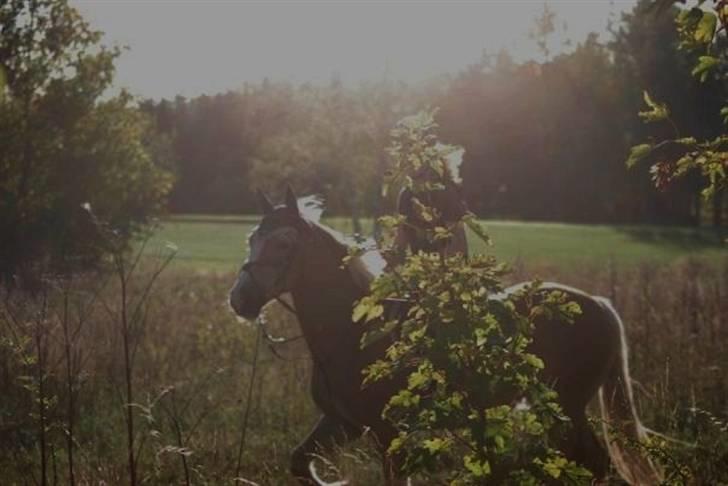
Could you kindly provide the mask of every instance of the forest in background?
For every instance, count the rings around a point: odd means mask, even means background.
[[[667,139],[713,140],[723,132],[721,108],[728,91],[723,71],[701,80],[690,74],[704,57],[697,49],[683,49],[676,19],[688,10],[643,0],[611,27],[604,41],[593,34],[555,56],[550,48],[565,29],[547,5],[531,29],[532,41],[541,49],[539,61],[518,62],[506,51],[484,54],[464,70],[412,86],[388,79],[351,86],[334,77],[327,85],[295,84],[273,80],[244,84],[239,90],[187,99],[142,100],[123,90],[114,94],[115,63],[123,49],[104,45],[104,33],[96,30],[64,0],[0,4],[0,188],[0,275],[6,278],[44,266],[62,272],[94,260],[107,251],[99,222],[126,242],[164,212],[204,214],[257,214],[256,188],[277,195],[290,183],[298,194],[319,193],[325,198],[329,215],[351,217],[354,232],[361,232],[362,218],[391,213],[395,203],[382,197],[380,187],[391,164],[386,149],[396,122],[423,109],[435,109],[442,142],[463,146],[462,193],[471,211],[481,218],[618,224],[725,225],[726,191],[720,188],[708,198],[699,195],[708,178],[696,169],[655,191],[651,167],[682,157],[678,153],[628,170],[626,163],[634,146],[648,147]],[[670,106],[670,116],[645,126],[646,92],[657,107]],[[725,36],[720,34],[715,41],[717,51],[724,51]],[[710,56],[716,66],[728,64]]]
[[[334,77],[327,86],[270,81],[245,85],[239,90],[218,95],[142,101],[141,108],[152,115],[159,131],[166,139],[177,180],[170,194],[169,209],[175,213],[257,213],[254,188],[279,191],[289,182],[301,193],[323,193],[332,214],[375,215],[391,210],[391,202],[383,201],[378,189],[388,164],[385,152],[390,130],[397,120],[424,107],[439,107],[437,118],[444,141],[464,146],[465,152],[461,173],[464,195],[471,209],[480,217],[598,223],[712,224],[724,225],[725,195],[720,191],[709,202],[699,198],[700,175],[685,179],[660,192],[654,190],[647,166],[629,172],[624,166],[631,146],[642,140],[687,134],[708,139],[722,133],[723,127],[717,108],[728,93],[725,81],[712,79],[702,84],[689,74],[696,57],[680,48],[675,25],[676,8],[660,12],[643,0],[611,28],[609,38],[601,42],[595,33],[577,43],[568,53],[552,56],[548,41],[562,27],[547,7],[530,34],[541,49],[542,61],[516,62],[507,51],[487,53],[459,73],[443,76],[415,86],[389,80],[349,87]],[[671,107],[675,125],[645,126],[637,113],[644,108],[643,91]]]
[[[472,210],[484,217],[721,225],[725,195],[701,201],[698,194],[706,181],[693,172],[656,192],[645,156],[630,173],[624,159],[646,143],[692,135],[703,140],[723,132],[717,119],[726,86],[711,78],[700,85],[691,77],[699,53],[678,48],[673,1],[643,2],[602,42],[592,36],[561,56],[547,50],[559,22],[547,10],[533,29],[533,39],[542,49],[540,62],[517,62],[505,52],[487,55],[461,72],[413,87],[387,80],[353,88],[335,80],[325,87],[268,81],[216,96],[143,102],[124,91],[112,95],[118,48],[103,46],[103,36],[64,0],[15,0],[0,3],[0,466],[7,484],[218,484],[233,481],[249,484],[286,484],[289,453],[318,414],[307,389],[312,364],[292,314],[273,305],[266,313],[272,336],[295,337],[289,345],[265,343],[261,328],[236,321],[225,301],[236,267],[245,257],[245,235],[260,217],[176,215],[158,227],[149,224],[163,213],[258,213],[253,188],[279,192],[288,181],[300,192],[324,193],[337,228],[358,233],[354,222],[393,209],[379,194],[381,179],[392,162],[385,154],[395,122],[423,107],[437,107],[442,141],[464,145],[463,189]],[[516,258],[503,284],[544,277],[609,297],[626,323],[637,406],[647,425],[677,440],[656,442],[647,453],[666,468],[666,484],[722,484],[728,481],[727,359],[728,269],[721,232],[710,229],[571,225],[503,222],[512,236],[510,243],[494,224],[491,235]],[[355,478],[362,484],[382,484],[377,450],[358,443],[323,461],[327,478]],[[722,9],[704,24],[716,45],[724,43],[728,4],[713,2]],[[726,58],[722,44],[715,73],[725,79]],[[197,254],[202,266],[169,265]],[[647,108],[656,124],[645,126],[637,113]],[[534,258],[528,247],[544,252],[541,262]],[[653,5],[668,5],[661,15]]]

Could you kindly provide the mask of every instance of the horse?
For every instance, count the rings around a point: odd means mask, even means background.
[[[265,304],[288,292],[313,361],[311,384],[312,397],[322,414],[311,432],[292,452],[289,472],[302,484],[319,484],[312,461],[315,456],[326,456],[336,446],[358,438],[367,430],[373,436],[382,454],[382,466],[387,484],[400,484],[397,459],[387,455],[386,449],[397,433],[392,425],[382,418],[382,411],[389,398],[406,385],[406,375],[362,387],[362,369],[383,356],[389,343],[383,339],[363,348],[359,345],[365,327],[352,321],[352,305],[366,294],[372,277],[360,258],[350,259],[345,266],[341,262],[348,253],[348,246],[336,232],[302,215],[295,196],[289,187],[284,205],[274,207],[261,193],[263,218],[249,237],[249,254],[229,294],[229,305],[238,316],[251,320],[257,318]],[[610,461],[629,484],[656,484],[661,479],[658,468],[631,448],[610,439],[611,426],[618,427],[630,440],[643,441],[647,434],[636,412],[628,366],[627,345],[622,321],[609,301],[560,284],[543,283],[542,292],[558,290],[580,306],[582,311],[570,325],[544,317],[537,321],[529,351],[543,360],[542,381],[553,385],[561,407],[573,424],[565,435],[561,449],[568,458],[588,468],[597,479],[608,475]],[[597,394],[599,399],[606,443],[606,451],[588,423],[585,408]],[[517,291],[519,285],[505,289],[501,297]]]

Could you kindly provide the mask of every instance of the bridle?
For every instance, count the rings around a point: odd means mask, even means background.
[[[257,266],[277,267],[281,265],[284,269],[289,266],[293,259],[293,257],[289,257],[282,265],[278,262],[268,262],[264,260],[244,263],[241,269],[241,272],[246,272],[250,277],[255,290],[266,296],[267,293],[263,287],[258,281],[251,269]],[[298,317],[296,310],[289,304],[280,298],[280,294],[272,298],[279,302],[286,309],[297,317]],[[285,272],[281,272],[274,281],[273,288],[278,288],[285,278],[286,276]]]
[[[265,338],[268,342],[270,348],[274,355],[281,359],[286,359],[275,349],[274,345],[286,344],[304,338],[303,333],[292,337],[276,337],[270,334],[267,328],[267,321],[262,311],[256,319],[256,322]],[[254,289],[261,293],[265,297],[267,293],[252,271],[255,266],[261,266],[276,267],[281,266],[286,269],[293,260],[293,255],[281,264],[278,262],[267,261],[263,260],[251,262],[246,262],[241,269],[241,273],[246,272],[249,276],[253,285]],[[284,300],[280,298],[280,295],[275,295],[274,299],[288,311],[298,318],[298,314],[294,307]],[[281,272],[274,282],[273,289],[278,288],[286,276],[286,272]]]
[[[302,339],[305,335],[301,334],[291,337],[276,337],[270,334],[267,328],[267,320],[264,312],[261,311],[256,319],[259,331],[268,342],[268,346],[274,356],[284,361],[292,361],[300,358],[291,358],[282,356],[275,347],[278,345],[285,344]],[[266,298],[267,294],[264,288],[256,278],[252,270],[257,266],[280,267],[284,269],[289,268],[293,262],[296,253],[293,249],[289,256],[281,262],[263,259],[256,261],[249,261],[242,265],[241,272],[247,272],[251,280],[254,289]],[[310,358],[313,362],[315,367],[321,373],[326,388],[331,393],[332,385],[325,366],[314,354],[310,354]],[[281,298],[280,294],[273,297],[273,298],[300,321],[298,314],[295,308]],[[277,276],[271,288],[276,289],[280,287],[287,275],[287,271],[282,271]]]

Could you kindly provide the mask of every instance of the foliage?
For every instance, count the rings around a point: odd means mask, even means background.
[[[382,415],[394,424],[399,434],[389,446],[389,453],[402,458],[404,470],[409,474],[442,473],[444,479],[454,484],[476,484],[508,481],[520,484],[536,484],[553,478],[566,483],[588,483],[589,473],[568,460],[552,445],[567,420],[556,403],[556,394],[538,379],[543,362],[527,351],[535,317],[543,313],[555,313],[567,319],[580,311],[561,294],[539,295],[537,282],[510,296],[497,298],[506,269],[492,257],[479,255],[469,259],[464,254],[446,258],[438,253],[409,254],[404,263],[372,282],[371,294],[361,299],[354,308],[353,319],[371,325],[363,345],[391,333],[398,337],[386,352],[386,356],[366,369],[365,386],[403,372],[408,376],[406,386],[390,399]],[[390,150],[394,163],[389,180],[403,183],[412,189],[415,197],[424,191],[439,191],[451,177],[445,157],[457,148],[437,143],[433,112],[422,112],[400,122],[392,132],[393,141]],[[403,298],[410,302],[406,315],[386,317],[383,326],[375,323],[386,314],[387,300]],[[428,237],[432,239],[448,238],[450,228],[436,227]],[[437,221],[436,214],[420,200],[416,203],[424,217]],[[416,175],[423,170],[431,170],[435,177],[424,180]],[[386,218],[383,223],[399,223],[396,219]]]
[[[193,484],[225,484],[233,480],[257,330],[236,320],[220,301],[235,276],[234,271],[201,271],[173,266],[160,276],[145,309],[146,327],[136,343],[134,376],[136,386],[139,477],[152,484],[185,484],[183,458],[185,453]],[[530,261],[508,277],[510,282],[548,273],[553,278],[614,299],[626,323],[633,376],[642,386],[635,389],[646,423],[672,438],[702,444],[699,450],[670,443],[668,451],[689,467],[696,484],[718,484],[719,474],[726,475],[726,434],[693,407],[708,411],[724,423],[728,389],[728,344],[721,321],[728,307],[727,261],[667,262],[656,265],[645,262],[611,268],[602,258],[579,266],[553,268]],[[74,370],[76,469],[77,484],[127,484],[123,398],[123,358],[117,322],[111,323],[108,312],[119,315],[119,286],[117,280],[92,279],[87,275],[74,282],[69,298]],[[311,365],[301,342],[276,349],[286,359],[280,360],[262,345],[240,477],[262,485],[288,484],[289,453],[319,414],[311,400],[308,380]],[[0,466],[5,484],[40,481],[37,375],[33,337],[42,301],[24,301],[18,293],[0,298],[0,396]],[[50,483],[55,465],[59,484],[68,484],[66,448],[68,426],[65,411],[69,398],[64,372],[63,299],[59,289],[52,288],[43,329],[47,330],[46,394]],[[347,478],[360,484],[383,484],[376,450],[362,440],[329,459],[339,471],[327,479]],[[274,335],[295,335],[296,321],[285,309],[270,308],[268,318]],[[139,296],[151,270],[148,258],[142,258],[137,276],[130,284],[130,295]],[[6,322],[8,303],[22,319],[19,326]],[[84,324],[77,332],[78,314],[85,315]],[[231,237],[240,241],[245,231]]]
[[[728,484],[728,469],[725,465],[728,458],[728,443],[725,439],[728,429],[728,421],[708,411],[693,406],[689,411],[691,419],[691,431],[680,441],[671,440],[667,438],[658,438],[651,443],[642,445],[645,454],[664,466],[665,478],[663,482],[664,486],[679,486],[696,483],[721,485]]]
[[[636,141],[647,140],[655,127],[660,138],[673,135],[668,121],[645,127],[637,115],[643,104],[643,90],[669,107],[672,121],[700,141],[714,140],[723,130],[719,115],[706,109],[723,102],[728,89],[711,75],[702,86],[691,78],[692,61],[687,51],[678,49],[679,38],[674,23],[679,9],[668,9],[660,16],[650,9],[651,0],[639,0],[633,11],[612,22],[612,36],[603,40],[595,34],[564,45],[561,53],[556,55],[554,37],[565,37],[560,20],[546,7],[533,28],[533,39],[542,53],[543,62],[514,60],[506,51],[486,53],[471,66],[424,84],[410,85],[387,81],[351,86],[335,80],[321,86],[271,81],[245,84],[240,90],[217,95],[144,102],[143,108],[156,119],[159,130],[174,141],[172,154],[179,176],[171,195],[171,211],[185,213],[256,213],[255,188],[262,187],[278,190],[288,181],[301,192],[318,192],[325,195],[332,214],[379,216],[387,211],[388,200],[381,198],[381,184],[387,165],[386,148],[389,129],[398,119],[425,106],[441,106],[436,118],[445,137],[466,149],[462,166],[463,192],[469,207],[480,217],[581,222],[699,224],[706,216],[705,207],[695,200],[700,180],[691,176],[663,191],[653,191],[648,169],[635,174],[625,170],[624,162]],[[726,200],[718,194],[713,199],[714,225],[721,225]]]
[[[463,167],[463,190],[469,206],[477,214],[492,217],[580,222],[602,221],[695,224],[700,217],[693,212],[692,188],[679,185],[670,188],[669,195],[647,190],[651,185],[649,177],[634,177],[624,170],[624,160],[634,140],[643,139],[644,128],[635,115],[642,102],[642,90],[634,87],[646,86],[668,99],[675,108],[675,118],[687,126],[713,129],[715,120],[689,116],[682,105],[695,99],[695,91],[679,84],[680,55],[672,41],[676,35],[668,17],[657,18],[643,10],[642,2],[616,25],[611,42],[601,42],[595,34],[575,44],[572,52],[561,54],[544,63],[517,63],[502,52],[485,58],[454,77],[444,94],[435,103],[442,108],[437,118],[446,137],[465,148]]]
[[[28,266],[47,266],[56,271],[94,261],[104,250],[94,229],[94,217],[110,224],[127,238],[161,208],[172,181],[165,167],[165,144],[154,136],[148,119],[135,108],[133,99],[125,92],[113,97],[103,96],[113,80],[114,63],[121,51],[101,45],[102,34],[92,29],[66,1],[5,1],[0,7],[0,65],[6,84],[0,112],[0,131],[3,141],[0,151],[0,272],[3,279]]]
[[[171,209],[176,212],[217,213],[245,212],[252,213],[258,210],[254,195],[257,188],[276,192],[286,183],[291,183],[300,192],[325,194],[329,211],[338,214],[372,214],[378,211],[378,189],[384,161],[382,156],[389,129],[406,107],[415,102],[414,90],[389,82],[365,84],[354,90],[335,80],[325,86],[300,85],[266,81],[260,84],[246,84],[240,91],[188,100],[178,97],[173,101],[145,101],[143,109],[153,115],[160,130],[174,140],[173,157],[178,167],[179,179],[171,195]]]
[[[701,193],[705,200],[715,196],[728,186],[728,136],[722,133],[715,137],[700,141],[692,136],[681,136],[666,104],[655,102],[645,90],[643,98],[649,109],[638,114],[647,123],[669,122],[674,131],[673,136],[659,143],[650,142],[633,147],[627,162],[629,168],[642,161],[650,162],[652,178],[657,188],[664,189],[674,180],[685,177],[688,173],[699,173],[703,179]],[[726,43],[725,32],[728,21],[728,3],[721,0],[712,2],[712,9],[704,8],[705,0],[699,0],[691,7],[682,8],[674,19],[679,38],[679,48],[691,54],[693,61],[692,75],[704,84],[710,80],[725,84],[728,61],[725,50]],[[721,108],[712,103],[711,109],[718,111],[727,124],[728,106]],[[655,2],[655,9],[669,8],[676,2],[661,0]]]
[[[263,188],[270,190],[280,189],[285,181],[293,183],[304,192],[325,194],[330,205],[338,211],[352,216],[356,232],[361,233],[359,215],[365,211],[372,213],[372,201],[364,201],[364,194],[377,184],[377,177],[381,166],[380,155],[383,149],[382,130],[380,124],[388,122],[392,117],[393,107],[382,105],[382,97],[386,97],[389,91],[387,86],[378,86],[380,98],[366,96],[364,92],[357,92],[346,89],[338,82],[333,82],[325,89],[309,89],[298,95],[297,100],[302,111],[304,124],[295,131],[287,131],[262,143],[253,160],[250,175],[252,183],[250,189]]]

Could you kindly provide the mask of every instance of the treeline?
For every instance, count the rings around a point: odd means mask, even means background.
[[[187,100],[181,97],[157,102],[149,100],[141,104],[142,109],[152,114],[160,132],[170,139],[177,172],[177,182],[170,195],[170,209],[174,212],[218,213],[223,212],[257,212],[253,189],[280,191],[284,182],[292,182],[300,193],[314,192],[326,195],[330,209],[339,213],[371,213],[376,211],[378,189],[382,173],[386,168],[385,149],[389,141],[389,131],[398,120],[422,106],[429,97],[424,90],[387,82],[364,85],[353,91],[335,80],[325,87],[309,85],[296,86],[267,80],[257,85],[247,84],[239,91]]]
[[[440,107],[437,117],[443,140],[464,146],[463,189],[470,208],[480,216],[587,222],[645,222],[671,224],[696,224],[711,217],[714,224],[722,224],[723,194],[717,194],[707,209],[697,194],[700,180],[688,179],[661,193],[652,188],[648,166],[628,173],[624,163],[632,145],[659,133],[643,125],[637,113],[644,108],[643,89],[672,106],[674,124],[656,128],[707,137],[721,133],[723,126],[716,108],[728,95],[725,83],[700,84],[690,76],[691,56],[680,50],[674,22],[677,9],[658,12],[642,0],[603,43],[592,34],[569,53],[550,58],[543,62],[516,63],[506,51],[487,56],[458,74],[415,87],[387,81],[348,88],[335,80],[325,87],[271,82],[244,86],[239,92],[185,99],[146,101],[141,108],[153,115],[160,131],[171,139],[178,180],[171,193],[170,208],[172,212],[257,212],[253,190],[259,187],[279,192],[284,182],[290,182],[301,192],[321,192],[327,197],[330,211],[342,214],[377,214],[383,209],[378,187],[388,164],[385,152],[389,131],[398,119],[423,107]]]
[[[392,209],[392,201],[383,201],[380,192],[382,178],[389,165],[386,152],[391,128],[403,117],[427,107],[439,107],[440,139],[464,146],[463,193],[471,209],[482,217],[595,222],[647,222],[671,224],[723,223],[727,198],[719,192],[707,203],[699,197],[700,175],[681,179],[664,192],[654,190],[647,163],[628,173],[624,163],[633,144],[692,136],[704,141],[725,132],[719,114],[728,92],[724,77],[700,83],[690,74],[700,53],[678,48],[677,8],[654,9],[650,0],[642,0],[605,42],[591,35],[568,53],[551,58],[546,47],[555,22],[547,16],[535,40],[543,49],[544,62],[517,63],[505,52],[485,56],[461,72],[413,87],[387,80],[351,88],[333,79],[327,86],[299,85],[268,81],[225,94],[139,103],[126,92],[110,96],[119,49],[104,46],[102,33],[93,29],[66,0],[20,0],[0,4],[0,280],[42,268],[61,272],[96,260],[108,251],[110,237],[122,244],[145,227],[152,217],[165,207],[174,212],[215,213],[257,213],[253,189],[279,192],[288,181],[301,193],[323,193],[331,213],[351,215],[355,224],[362,215],[377,215]],[[646,127],[637,113],[644,108],[643,90],[672,109],[669,120]]]

